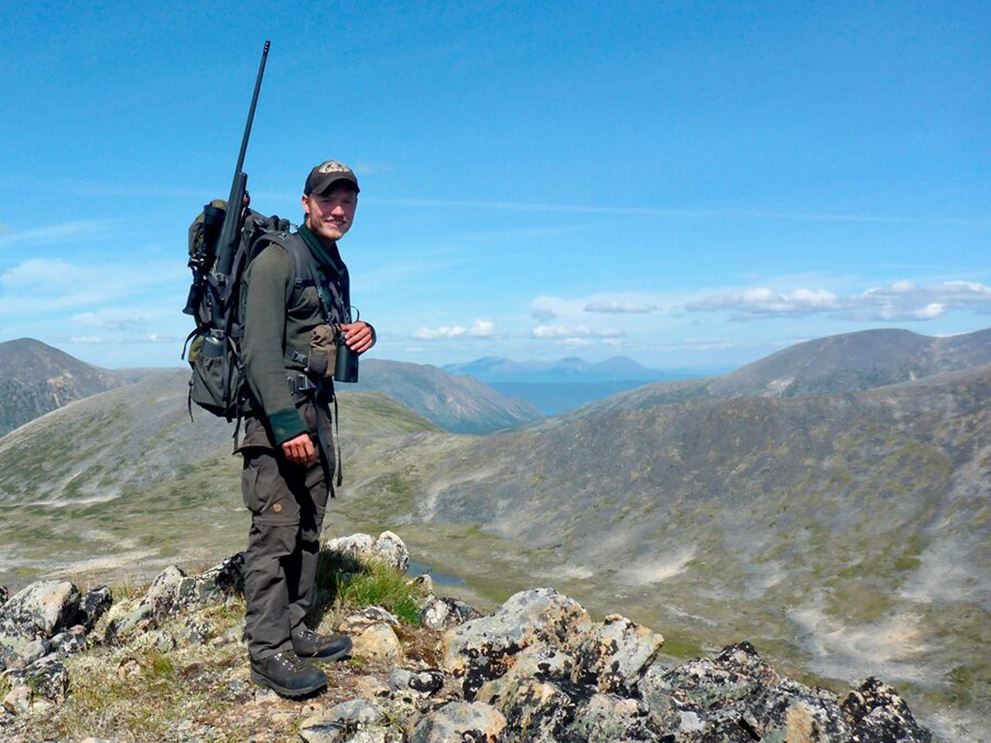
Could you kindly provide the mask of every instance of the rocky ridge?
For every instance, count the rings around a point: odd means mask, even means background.
[[[0,590],[0,738],[7,740],[124,740],[152,738],[173,741],[248,739],[253,741],[299,739],[313,743],[438,743],[450,741],[905,741],[931,741],[895,690],[872,677],[843,695],[807,686],[774,671],[748,642],[737,643],[710,657],[677,664],[663,655],[663,636],[616,613],[597,623],[577,601],[551,588],[528,589],[511,596],[494,614],[482,616],[460,601],[435,595],[428,575],[412,579],[419,597],[412,625],[378,605],[315,617],[321,630],[346,631],[356,639],[351,661],[328,666],[330,688],[301,701],[289,701],[249,684],[243,644],[242,556],[237,554],[200,574],[188,575],[173,565],[161,572],[146,590],[116,597],[106,586],[83,592],[67,581],[37,581],[8,599]],[[322,573],[321,591],[338,584],[343,574],[377,561],[402,574],[410,561],[407,549],[397,535],[385,531],[377,539],[360,533],[323,544],[322,555],[337,573]]]

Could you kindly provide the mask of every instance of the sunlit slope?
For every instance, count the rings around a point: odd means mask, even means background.
[[[191,423],[186,407],[187,373],[179,369],[155,373],[141,382],[94,396],[39,418],[0,439],[0,580],[21,583],[28,577],[67,567],[78,570],[88,564],[96,574],[118,567],[124,571],[153,569],[157,564],[177,559],[214,558],[220,551],[241,549],[248,521],[240,499],[240,458],[232,455],[234,425],[197,410]],[[370,443],[436,430],[432,424],[390,399],[378,394],[341,395],[341,439],[346,454]]]
[[[796,344],[745,366],[731,373],[703,380],[651,384],[588,406],[583,411],[613,408],[643,408],[695,399],[725,399],[733,397],[790,397],[863,391],[940,374],[991,365],[991,329],[949,337],[932,337],[895,329],[881,329],[832,336]]]

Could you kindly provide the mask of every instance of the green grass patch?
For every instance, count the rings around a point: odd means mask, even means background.
[[[322,551],[317,573],[317,586],[324,599],[321,603],[329,607],[332,603],[340,612],[355,611],[370,606],[379,606],[385,609],[407,624],[414,626],[420,626],[419,605],[425,594],[421,588],[414,584],[405,574],[379,561],[361,562]]]

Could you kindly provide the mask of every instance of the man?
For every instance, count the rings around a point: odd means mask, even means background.
[[[334,455],[330,407],[334,392],[330,376],[314,376],[310,341],[337,325],[349,350],[361,354],[375,342],[374,329],[366,322],[350,322],[349,274],[336,245],[353,223],[359,189],[355,174],[346,165],[330,160],[313,168],[305,182],[302,199],[305,221],[286,246],[271,244],[264,248],[246,269],[241,297],[244,332],[242,353],[250,394],[242,451],[243,457],[242,494],[253,517],[245,559],[246,633],[253,680],[286,696],[303,696],[327,685],[325,673],[304,658],[333,660],[349,653],[351,639],[338,635],[325,636],[312,632],[303,621],[313,602],[322,521],[338,463]]]

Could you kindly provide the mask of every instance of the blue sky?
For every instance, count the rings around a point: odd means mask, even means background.
[[[190,319],[180,313],[189,283],[185,246],[187,224],[207,200],[227,194],[263,40],[273,43],[246,164],[254,207],[298,220],[301,185],[311,165],[331,157],[353,164],[363,185],[356,224],[340,245],[352,272],[352,301],[380,333],[376,357],[438,364],[497,354],[523,359],[627,355],[651,367],[712,369],[736,366],[803,339],[869,328],[900,327],[935,336],[991,327],[991,100],[991,6],[985,3],[455,3],[169,4],[34,2],[2,5],[4,48],[0,63],[0,340],[32,336],[107,367],[177,364]]]

